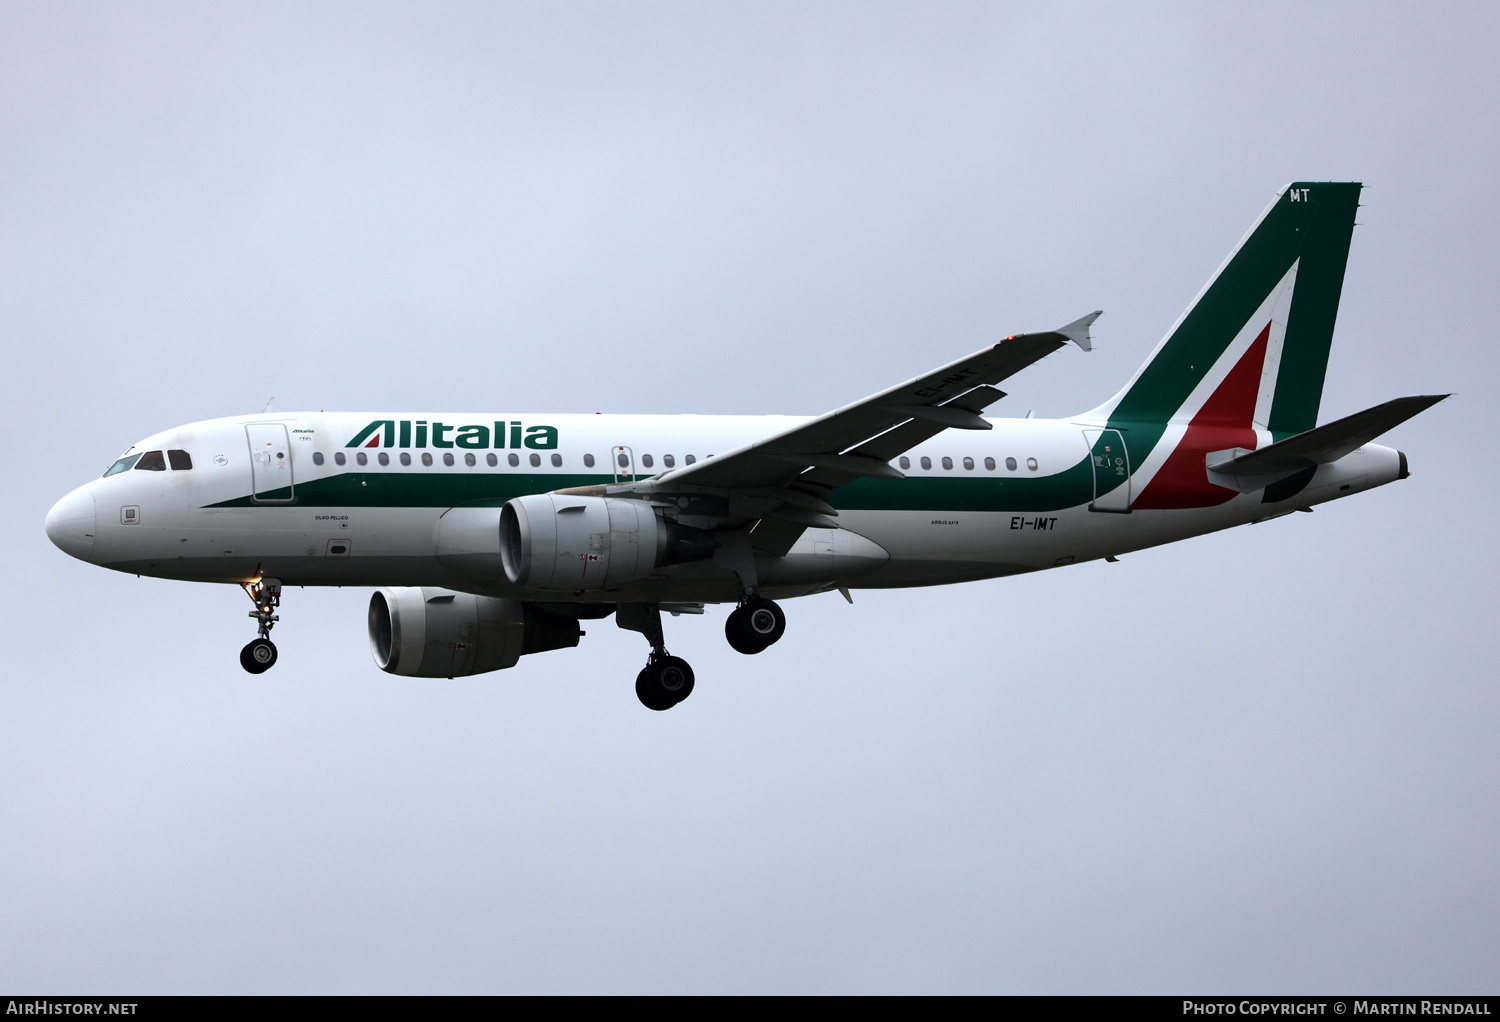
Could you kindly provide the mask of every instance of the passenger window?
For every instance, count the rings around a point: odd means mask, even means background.
[[[905,456],[901,456],[898,462],[901,469],[905,470],[910,468],[911,464],[909,457]]]
[[[477,462],[476,456],[472,453],[467,453],[465,456],[465,466],[472,467],[476,466]]]
[[[992,457],[986,457],[983,462],[987,471],[994,471],[996,468],[996,460]]]
[[[335,452],[334,457],[335,465],[342,466],[346,464],[346,455],[342,452]]]
[[[553,467],[561,467],[563,462],[562,455],[555,453],[550,456],[550,460]]]
[[[541,463],[541,459],[539,454],[533,453],[529,457],[529,462],[532,467],[539,467]]]
[[[975,466],[975,463],[972,457],[967,457],[967,456],[962,459],[963,468],[967,470],[973,470]]]
[[[165,459],[161,450],[145,452],[135,466],[135,470],[158,471],[166,471]]]
[[[359,466],[366,466],[368,463],[368,457],[366,453],[361,451],[356,454],[356,461]]]
[[[496,467],[498,463],[497,455],[493,453],[486,454],[486,462],[489,467]]]
[[[1010,471],[1014,471],[1018,468],[1016,459],[1013,457],[1007,457],[1005,460],[1006,469]]]
[[[323,465],[325,461],[323,453],[315,451],[312,456],[312,460],[314,464],[319,466]],[[174,459],[173,469],[177,468],[177,466]],[[169,452],[169,455],[177,453],[175,452]]]
[[[406,452],[402,452],[399,456],[400,463],[404,466],[411,466],[411,458],[410,454]],[[383,455],[380,463],[385,464],[388,462]]]
[[[953,467],[953,462],[951,457],[945,456],[941,460],[942,467],[946,470],[951,470]]]
[[[130,469],[141,456],[138,454],[125,457],[118,460],[105,471],[104,478]]]
[[[669,469],[675,467],[675,460],[674,456],[670,454],[663,455],[664,466]]]
[[[1026,462],[1028,470],[1037,471],[1039,466],[1037,460],[1033,457],[1029,457]]]
[[[390,459],[388,453],[382,452],[377,455],[377,462],[382,466],[388,466],[390,463]],[[403,454],[402,456],[404,463],[409,464],[409,455]]]
[[[428,452],[424,452],[421,456],[421,461],[424,466],[430,467],[433,463],[432,455]],[[403,462],[407,456],[403,454]]]
[[[192,463],[190,455],[187,451],[179,449],[172,449],[167,452],[170,466],[174,471],[192,470]],[[316,455],[315,460],[321,465],[321,455]]]
[[[932,466],[931,458],[927,456],[921,456],[919,463],[922,469],[926,470],[930,470]]]
[[[686,465],[690,465],[695,464],[696,460],[695,456],[691,454],[686,455],[684,460]]]
[[[514,453],[510,453],[507,457],[508,465],[511,467],[516,467],[520,464],[518,455]]]
[[[452,453],[445,453],[443,456],[443,462],[445,466],[450,467],[454,465],[454,459]]]
[[[642,463],[644,467],[649,468],[653,467],[653,456],[648,453],[642,455]]]
[[[595,465],[595,457],[591,454],[585,454],[583,457],[583,462],[586,468],[593,468]]]

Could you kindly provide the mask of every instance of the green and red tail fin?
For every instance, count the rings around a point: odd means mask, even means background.
[[[1227,415],[1237,421],[1223,425],[1268,430],[1279,436],[1307,431],[1316,423],[1361,185],[1357,183],[1297,182],[1283,188],[1129,382],[1116,396],[1086,417],[1149,434],[1161,435],[1149,426],[1191,422],[1210,407],[1217,419]]]

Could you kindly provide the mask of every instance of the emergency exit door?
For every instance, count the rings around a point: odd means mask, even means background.
[[[252,501],[261,504],[288,504],[294,502],[294,472],[287,428],[283,423],[258,423],[245,426],[249,445],[252,481]]]
[[[614,470],[614,479],[615,483],[631,482],[635,481],[635,471],[633,449],[627,446],[616,446],[612,449],[611,458]]]
[[[1094,485],[1094,498],[1089,510],[1100,512],[1129,513],[1131,507],[1131,470],[1128,453],[1120,431],[1115,429],[1084,430],[1090,448]]]

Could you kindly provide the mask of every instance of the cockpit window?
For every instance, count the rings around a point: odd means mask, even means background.
[[[174,471],[192,470],[192,461],[190,455],[187,451],[179,449],[174,449],[167,452],[170,466]]]
[[[129,470],[141,456],[139,453],[121,458],[108,468],[104,475],[106,477]]]
[[[166,462],[161,450],[145,452],[135,466],[135,470],[158,471],[166,471]]]

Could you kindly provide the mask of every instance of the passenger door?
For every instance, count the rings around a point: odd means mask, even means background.
[[[1094,499],[1090,506],[1090,511],[1124,513],[1131,511],[1131,489],[1129,456],[1120,431],[1113,429],[1084,430],[1086,439],[1090,446],[1094,483]]]
[[[289,504],[295,502],[293,461],[287,428],[284,423],[254,423],[245,426],[250,454],[252,481],[251,501],[258,504]]]

